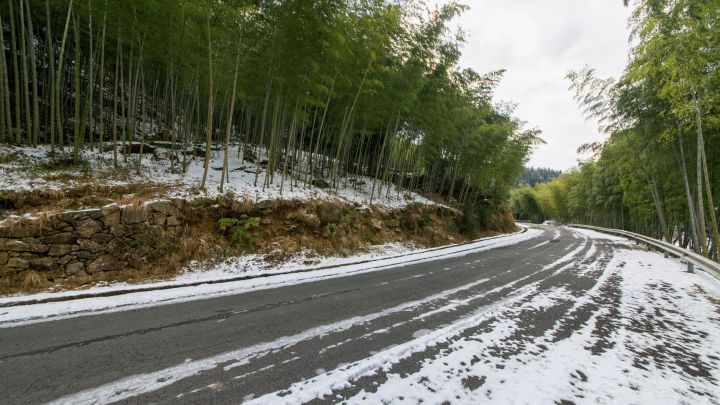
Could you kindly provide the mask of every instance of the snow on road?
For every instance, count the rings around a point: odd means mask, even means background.
[[[364,332],[325,348],[332,351],[349,342],[410,325],[411,333],[406,342],[368,353],[368,357],[334,367],[318,368],[314,376],[273,393],[244,396],[244,402],[290,404],[319,399],[323,402],[416,404],[467,403],[513,404],[540,403],[720,404],[720,282],[703,273],[689,274],[680,262],[643,250],[625,240],[584,230],[575,232],[582,239],[562,256],[538,270],[547,276],[532,278],[534,272],[492,289],[483,289],[490,279],[481,279],[469,284],[377,312],[322,325],[293,335],[201,359],[189,359],[184,363],[150,373],[134,375],[59,399],[59,403],[102,403],[126,399],[158,390],[220,367],[229,375],[240,367],[247,367],[268,353],[286,349],[292,356],[286,362],[299,360],[292,350],[302,342],[358,328]],[[78,304],[80,314],[90,311],[113,311],[198,298],[188,291],[177,289],[164,292],[29,306],[17,313],[0,315],[5,327],[46,320],[27,308],[37,308],[55,319],[76,315],[70,307]],[[348,266],[326,272],[282,275],[259,281],[251,280],[212,286],[192,287],[201,296],[215,296],[297,283],[397,265],[397,258],[378,261],[369,270],[366,265]],[[536,236],[540,231],[531,232],[477,243],[474,251],[513,244]],[[441,314],[458,313],[455,321],[428,329],[423,319]],[[407,313],[410,317],[379,329],[367,328],[376,320],[400,313]],[[513,291],[490,304],[477,305],[482,299],[501,290]],[[465,245],[443,250],[448,257],[465,255]],[[412,260],[432,260],[438,251],[417,253]],[[280,363],[257,369],[250,368],[250,373],[266,372]],[[245,378],[245,371],[232,379]]]
[[[542,291],[527,291],[506,301],[479,310],[474,314],[439,330],[421,333],[416,339],[376,354],[351,366],[338,367],[310,380],[297,383],[285,390],[255,398],[252,403],[296,403],[317,398],[343,400],[350,404],[381,403],[493,403],[502,404],[561,403],[720,404],[720,285],[712,278],[684,272],[684,266],[659,254],[636,250],[628,245],[616,250],[593,288],[576,298],[562,286]],[[523,323],[561,303],[573,304],[565,317],[540,336],[533,336]],[[371,380],[373,388],[349,393],[343,392],[363,378]],[[420,366],[408,373],[402,364],[418,361],[417,352],[422,356]],[[588,318],[570,333],[565,329],[584,315]],[[595,241],[619,241],[601,234]],[[596,232],[581,231],[582,235],[595,237]]]

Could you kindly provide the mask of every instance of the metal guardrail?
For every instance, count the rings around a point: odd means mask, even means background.
[[[687,264],[687,271],[693,273],[696,267],[703,270],[720,281],[720,264],[705,257],[685,249],[666,242],[639,234],[622,230],[614,229],[610,229],[592,226],[575,224],[570,224],[567,226],[578,228],[587,229],[622,237],[630,239],[665,252],[666,257],[672,255],[679,258]]]

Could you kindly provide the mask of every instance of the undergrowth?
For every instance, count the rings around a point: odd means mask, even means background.
[[[231,241],[235,244],[242,244],[248,247],[252,247],[257,243],[258,239],[251,231],[260,227],[260,217],[250,217],[243,213],[239,218],[230,218],[224,217],[219,220],[218,223],[220,230],[230,235]]]

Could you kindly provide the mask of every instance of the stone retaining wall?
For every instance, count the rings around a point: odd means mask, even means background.
[[[184,224],[183,207],[185,203],[181,200],[151,202],[140,206],[120,206],[113,204],[101,208],[42,215],[38,217],[16,217],[0,222],[0,277],[32,270],[43,273],[49,280],[62,279],[67,277],[84,276],[100,272],[128,269],[139,269],[157,249],[160,244],[177,235]]]

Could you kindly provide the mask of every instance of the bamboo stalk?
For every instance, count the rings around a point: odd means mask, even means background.
[[[210,162],[212,142],[213,122],[213,105],[214,97],[213,74],[212,36],[210,21],[210,16],[208,13],[207,18],[208,50],[209,74],[209,86],[207,127],[206,148],[204,162],[204,170],[200,188],[205,189],[206,180]]]
[[[27,37],[31,69],[32,79],[32,93],[33,101],[32,112],[33,116],[32,135],[32,145],[35,146],[38,144],[40,121],[38,85],[37,69],[35,55],[35,50],[32,20],[29,0],[25,0],[24,2],[27,9],[27,28],[28,32]],[[23,6],[23,0],[21,0],[21,9]]]
[[[22,143],[21,132],[22,123],[21,112],[21,100],[20,79],[17,44],[15,19],[14,4],[14,0],[8,0],[9,10],[9,18],[11,38],[11,51],[13,58],[13,79],[15,91],[14,90],[15,102],[14,104],[15,108],[15,134],[16,136],[15,141],[18,145]]]
[[[235,64],[235,68],[230,105],[228,109],[226,132],[225,133],[225,145],[224,152],[223,169],[221,177],[220,192],[223,193],[225,181],[229,168],[229,148],[232,123],[232,119],[235,107],[236,93],[240,60],[240,50],[238,47]]]

